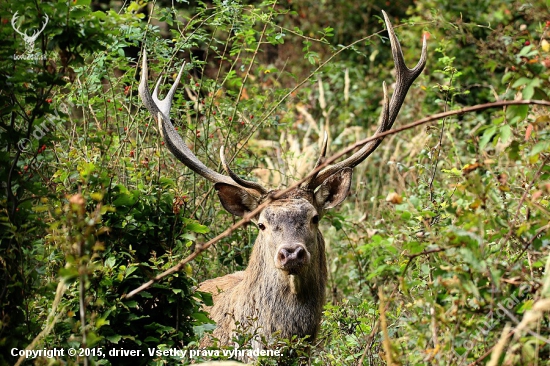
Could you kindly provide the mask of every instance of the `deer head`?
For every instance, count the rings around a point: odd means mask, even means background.
[[[12,18],[11,23],[14,30],[23,37],[26,47],[26,53],[29,54],[33,52],[34,48],[34,44],[39,35],[43,32],[49,20],[49,18],[47,14],[44,15],[44,21],[43,25],[41,29],[33,32],[32,36],[27,35],[26,30],[25,32],[21,32],[16,25],[16,22],[18,18],[18,12],[16,11]]]
[[[276,190],[269,190],[257,183],[243,179],[232,171],[225,157],[223,146],[220,151],[220,158],[226,174],[221,174],[209,168],[200,161],[187,146],[172,124],[169,116],[173,95],[182,75],[183,65],[164,101],[158,98],[159,80],[151,95],[147,86],[147,55],[144,49],[139,94],[145,106],[156,120],[169,150],[184,164],[196,173],[213,182],[223,207],[235,216],[243,216],[267,200],[271,201],[253,220],[260,229],[248,267],[244,273],[230,275],[203,283],[200,289],[214,293],[217,288],[225,291],[224,298],[214,305],[211,314],[221,330],[216,335],[227,342],[231,341],[230,332],[234,321],[244,322],[250,317],[255,318],[267,334],[278,329],[283,336],[309,335],[314,338],[317,330],[325,297],[324,290],[327,274],[324,241],[318,226],[319,220],[327,210],[341,203],[348,195],[354,167],[366,159],[382,143],[383,137],[371,141],[345,160],[326,167],[313,175],[298,187],[276,199],[271,199]],[[410,69],[406,67],[401,47],[386,13],[383,12],[396,69],[396,86],[390,101],[383,83],[384,98],[378,134],[391,129],[411,85],[422,71],[426,62],[426,40],[424,39],[420,60],[414,68]],[[327,140],[326,133],[320,154],[314,169],[321,165],[326,154]],[[227,319],[227,314],[232,314],[231,321]]]

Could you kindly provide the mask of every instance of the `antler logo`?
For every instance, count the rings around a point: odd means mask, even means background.
[[[49,19],[47,14],[44,15],[44,23],[41,29],[36,31],[30,36],[26,32],[21,32],[16,25],[18,17],[18,12],[15,12],[12,18],[11,23],[13,28],[16,32],[22,36],[25,42],[25,54],[30,56],[33,52],[35,42],[38,37],[43,31],[48,23]]]

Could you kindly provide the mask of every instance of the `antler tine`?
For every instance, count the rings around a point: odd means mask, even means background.
[[[47,14],[45,14],[45,19],[46,19],[42,26],[43,27],[39,30],[35,30],[32,35],[32,36],[28,37],[33,41],[35,41],[38,37],[43,31],[47,25],[49,18]]]
[[[41,34],[47,25],[49,20],[49,16],[46,14],[44,14],[45,20],[45,21],[42,27],[38,33],[39,34]]]
[[[427,41],[425,36],[423,36],[423,40],[421,56],[416,66],[410,69],[406,66],[400,43],[396,35],[392,25],[385,11],[382,11],[383,13],[390,40],[392,52],[396,69],[396,89],[395,89],[390,102],[390,113],[388,121],[390,125],[386,130],[390,128],[397,116],[404,101],[410,87],[414,81],[421,73],[426,65],[427,57]]]
[[[409,89],[413,82],[420,74],[426,65],[427,55],[427,46],[426,37],[423,37],[423,42],[420,60],[414,68],[410,69],[406,66],[401,46],[390,21],[385,11],[382,11],[389,36],[396,72],[396,87],[388,104],[386,84],[383,82],[384,97],[383,108],[380,125],[374,136],[391,129],[403,103]],[[310,190],[315,188],[331,175],[346,167],[353,168],[367,158],[380,144],[384,137],[381,137],[366,144],[359,150],[351,156],[339,163],[329,166],[321,171],[309,185]]]
[[[25,31],[24,33],[20,31],[19,30],[16,26],[16,22],[19,17],[18,15],[18,11],[16,11],[13,16],[11,21],[12,27],[16,32],[25,38],[26,37],[28,37]]]
[[[328,140],[328,134],[326,130],[325,130],[322,144],[319,157],[315,164],[313,168],[313,170],[317,169],[322,163],[323,162],[326,155]],[[315,174],[301,184],[301,187],[308,189],[311,189],[310,185],[315,179],[317,175],[318,174]]]
[[[246,180],[241,178],[235,173],[231,170],[227,161],[225,157],[224,150],[224,146],[221,146],[220,151],[220,158],[223,167],[227,174],[238,184],[243,187],[252,189],[258,192],[262,195],[266,194],[268,191],[260,184],[256,182]]]
[[[35,30],[31,36],[27,35],[27,31],[23,32],[19,31],[15,24],[18,18],[18,11],[16,11],[13,16],[11,22],[13,29],[19,34],[24,37],[25,40],[29,39],[27,40],[35,41],[38,37],[43,31],[47,25],[49,20],[49,16],[46,14],[44,14],[45,20],[40,30]]]
[[[224,183],[236,186],[236,182],[229,177],[221,174],[205,166],[193,153],[187,146],[180,135],[175,129],[169,117],[172,99],[183,72],[183,65],[180,70],[173,85],[164,100],[158,100],[158,89],[160,85],[160,79],[157,83],[151,96],[147,84],[148,75],[147,56],[146,50],[144,49],[142,61],[142,71],[138,89],[140,97],[146,107],[155,119],[156,119],[167,146],[177,159],[196,173],[215,183]]]

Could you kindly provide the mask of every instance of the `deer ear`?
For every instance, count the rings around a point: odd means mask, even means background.
[[[239,216],[243,216],[254,209],[258,206],[258,201],[256,197],[246,191],[245,189],[224,183],[216,183],[214,186],[218,193],[219,198],[224,208],[233,215]]]
[[[315,199],[319,207],[325,209],[329,209],[338,205],[348,196],[350,188],[352,176],[352,169],[348,167],[340,170],[327,178],[319,187],[315,194]]]

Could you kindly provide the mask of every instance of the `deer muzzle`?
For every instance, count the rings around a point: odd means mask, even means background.
[[[307,265],[310,261],[311,256],[304,244],[299,243],[294,244],[286,244],[279,246],[276,253],[275,260],[276,267],[290,274],[294,274],[298,272],[303,267]]]

